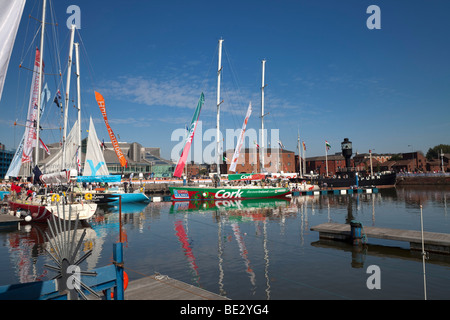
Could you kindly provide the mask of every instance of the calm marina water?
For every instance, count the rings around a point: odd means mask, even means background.
[[[275,200],[259,202],[231,201],[208,203],[181,202],[153,203],[146,205],[123,206],[124,254],[126,272],[131,280],[159,273],[234,299],[250,300],[307,299],[424,299],[422,257],[420,252],[411,252],[407,243],[369,239],[369,244],[359,250],[345,243],[320,241],[317,232],[310,231],[310,227],[326,222],[346,223],[353,219],[367,226],[420,230],[420,204],[423,205],[424,231],[448,233],[450,229],[449,187],[416,187],[381,189],[375,194],[304,196],[293,197],[290,201]],[[43,266],[47,263],[53,264],[46,251],[45,224],[22,224],[19,231],[0,231],[0,285],[50,279],[55,274]],[[89,232],[82,248],[85,251],[92,249],[93,253],[81,266],[84,271],[112,263],[113,243],[119,241],[119,216],[117,207],[101,207],[85,229]],[[448,299],[450,295],[450,256],[432,255],[426,263],[427,299]],[[368,290],[366,283],[368,278],[367,268],[373,264],[380,268],[381,289]]]

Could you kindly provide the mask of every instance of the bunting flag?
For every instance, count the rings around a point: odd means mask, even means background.
[[[201,110],[204,103],[204,94],[202,93],[200,98],[195,112],[194,113],[189,129],[189,133],[185,140],[185,144],[181,155],[176,168],[173,176],[176,177],[181,177],[183,170],[184,169],[189,152],[194,136]]]
[[[255,140],[254,143],[256,146],[257,150],[259,150],[259,146]]]
[[[331,145],[327,142],[329,141],[325,141],[326,147],[327,152],[331,147]]]
[[[247,112],[239,138],[237,147],[233,156],[229,170],[232,171],[236,172],[236,167],[238,159],[243,142],[247,124],[250,116],[252,112],[252,107],[250,102]]]
[[[110,126],[107,118],[105,101],[103,97],[100,93],[96,92],[95,91],[95,96],[106,125],[112,144],[115,152],[120,161],[121,167],[127,167],[127,161],[119,146],[119,145],[113,131]]]
[[[279,140],[278,139],[278,143],[281,149],[285,149],[285,148],[281,141]]]

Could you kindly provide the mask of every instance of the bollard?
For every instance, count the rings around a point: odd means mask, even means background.
[[[356,221],[352,220],[350,223],[351,229],[351,239],[353,243],[353,245],[357,245],[355,246],[362,244],[362,224]]]

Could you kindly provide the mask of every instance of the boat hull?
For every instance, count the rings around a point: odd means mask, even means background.
[[[322,188],[347,188],[355,186],[361,187],[394,186],[396,183],[396,173],[377,175],[372,176],[368,175],[359,175],[358,177],[353,173],[335,178],[324,178],[304,179],[318,185]],[[297,182],[301,179],[294,179],[296,180],[291,180],[291,182]]]
[[[36,205],[31,203],[21,202],[9,201],[9,206],[12,211],[23,211],[27,213],[31,216],[31,222],[45,222],[53,216],[64,220],[68,220],[75,221],[77,217],[77,214],[79,214],[79,220],[87,220],[93,216],[97,208],[97,204],[93,203],[79,203],[67,205],[64,205],[64,215],[62,205],[59,205],[59,211],[58,209],[58,205]],[[69,211],[71,207],[71,213],[69,218]]]
[[[172,200],[218,200],[241,199],[259,199],[268,198],[285,197],[291,194],[289,188],[281,188],[247,187],[225,187],[221,188],[207,187],[169,187],[170,193],[171,191]]]
[[[112,195],[111,193],[112,204],[117,203],[119,203],[119,197],[120,195],[122,199],[122,203],[144,202],[148,202],[151,200],[143,193],[113,193]]]
[[[148,202],[151,200],[143,193],[124,193],[118,192],[114,193],[104,192],[94,192],[90,193],[85,193],[84,196],[85,200],[88,194],[93,195],[91,201],[98,204],[110,204],[114,205],[119,203],[119,196],[123,197],[122,198],[122,203]]]

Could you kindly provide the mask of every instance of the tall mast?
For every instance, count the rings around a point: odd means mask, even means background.
[[[79,141],[78,142],[79,157],[81,157],[81,106],[81,92],[80,75],[80,71],[79,50],[79,43],[75,43],[76,63],[77,86],[77,102],[78,118],[78,122],[80,129]]]
[[[221,161],[220,148],[220,106],[223,101],[221,101],[220,94],[221,79],[222,63],[222,44],[224,40],[220,38],[219,43],[219,52],[218,71],[217,92],[217,122],[216,129],[217,127],[216,138],[216,149],[217,173],[219,177],[220,175],[220,165]]]
[[[44,45],[45,22],[46,16],[46,0],[43,0],[43,9],[41,27],[41,32],[40,55],[39,77],[38,86],[38,106],[36,124],[36,136],[35,159],[35,164],[37,165],[39,161],[39,156],[40,134],[40,120],[41,100],[41,96],[43,76],[43,67]]]
[[[64,121],[63,134],[63,162],[62,166],[65,166],[66,162],[64,148],[65,150],[65,144],[67,137],[67,130],[68,112],[69,104],[70,82],[71,78],[72,60],[74,41],[74,37],[76,25],[72,25],[71,32],[71,36],[69,50],[68,66],[67,77],[65,99]]]
[[[299,159],[298,157],[299,161],[299,176],[302,177],[303,177],[302,170],[302,159],[301,144],[300,140],[299,129],[298,130],[298,151],[299,155],[298,153]]]
[[[260,158],[261,168],[260,172],[264,172],[264,150],[265,144],[264,146],[265,141],[264,132],[264,115],[265,117],[264,110],[264,106],[265,108],[264,102],[265,94],[264,90],[265,88],[265,69],[266,59],[262,60],[262,77],[261,98],[261,149],[261,153]]]

